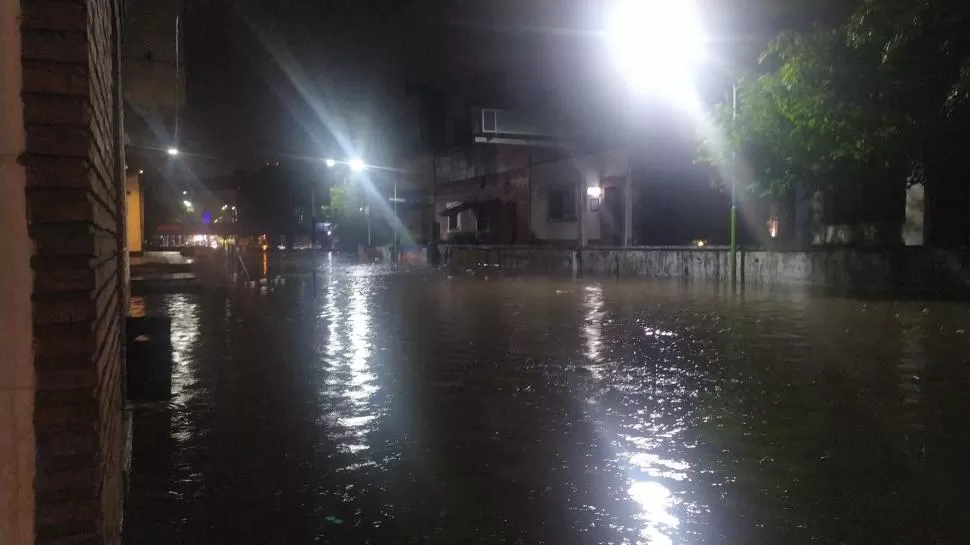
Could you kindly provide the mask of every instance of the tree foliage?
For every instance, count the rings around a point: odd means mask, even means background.
[[[953,165],[959,161],[952,152],[954,141],[967,141],[967,122],[970,114],[970,3],[963,0],[862,0],[850,16],[836,24],[797,33],[782,33],[769,43],[760,59],[759,70],[741,74],[738,80],[740,108],[736,119],[732,118],[730,99],[717,106],[714,119],[720,134],[728,135],[728,148],[737,149],[750,171],[746,183],[751,191],[778,196],[798,186],[837,192],[846,190],[867,195],[877,194],[893,198],[906,183],[940,184],[953,177]],[[707,141],[701,158],[706,162],[725,164],[727,150]]]

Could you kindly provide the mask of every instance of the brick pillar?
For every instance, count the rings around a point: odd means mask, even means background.
[[[33,245],[33,341],[36,390],[33,424],[36,439],[35,530],[37,543],[119,544],[120,540],[122,491],[123,413],[123,331],[125,308],[120,253],[123,224],[124,182],[117,83],[119,0],[21,0],[22,26],[23,119],[26,136],[25,152],[20,159],[26,170],[28,226]]]

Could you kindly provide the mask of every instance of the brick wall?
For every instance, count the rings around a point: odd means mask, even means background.
[[[21,161],[26,170],[29,235],[34,245],[33,331],[36,386],[34,422],[36,442],[35,527],[37,543],[120,543],[122,491],[121,472],[123,441],[123,319],[125,306],[120,239],[124,234],[122,150],[118,124],[117,30],[120,12],[119,0],[22,0],[23,117],[27,143]]]

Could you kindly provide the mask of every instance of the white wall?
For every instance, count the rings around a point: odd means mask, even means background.
[[[473,211],[470,209],[460,212],[457,216],[458,223],[457,228],[449,229],[449,218],[441,215],[447,208],[461,204],[462,201],[452,201],[445,203],[437,203],[436,206],[435,216],[440,225],[441,235],[442,239],[447,239],[448,234],[456,232],[469,232],[473,233],[477,232],[477,219]]]
[[[584,205],[584,236],[587,241],[597,241],[600,237],[601,220],[599,211],[595,212],[590,210],[585,187],[599,187],[603,178],[625,178],[628,173],[628,152],[624,149],[615,149],[598,153],[584,155],[556,162],[536,165],[532,171],[532,204],[531,223],[533,236],[543,240],[556,241],[576,240],[577,234],[577,222],[550,220],[548,216],[548,195],[550,190],[565,188],[576,190],[577,178],[581,171],[584,181],[584,187],[581,193],[576,192],[577,203],[581,198]],[[631,195],[625,195],[626,207],[631,206]],[[630,226],[626,225],[629,237]]]
[[[924,188],[923,184],[916,184],[906,189],[905,221],[902,230],[903,243],[908,246],[920,246],[924,244]]]
[[[477,219],[473,211],[469,209],[458,214],[458,231],[467,232],[477,232]]]

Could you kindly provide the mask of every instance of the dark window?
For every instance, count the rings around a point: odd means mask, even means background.
[[[143,56],[144,60],[150,62],[154,61],[154,56],[153,52],[149,51],[145,52]]]
[[[458,229],[458,214],[452,214],[448,216],[448,229],[453,230]]]
[[[575,207],[575,197],[574,190],[565,188],[548,190],[548,220],[570,220],[575,219],[576,212]]]

